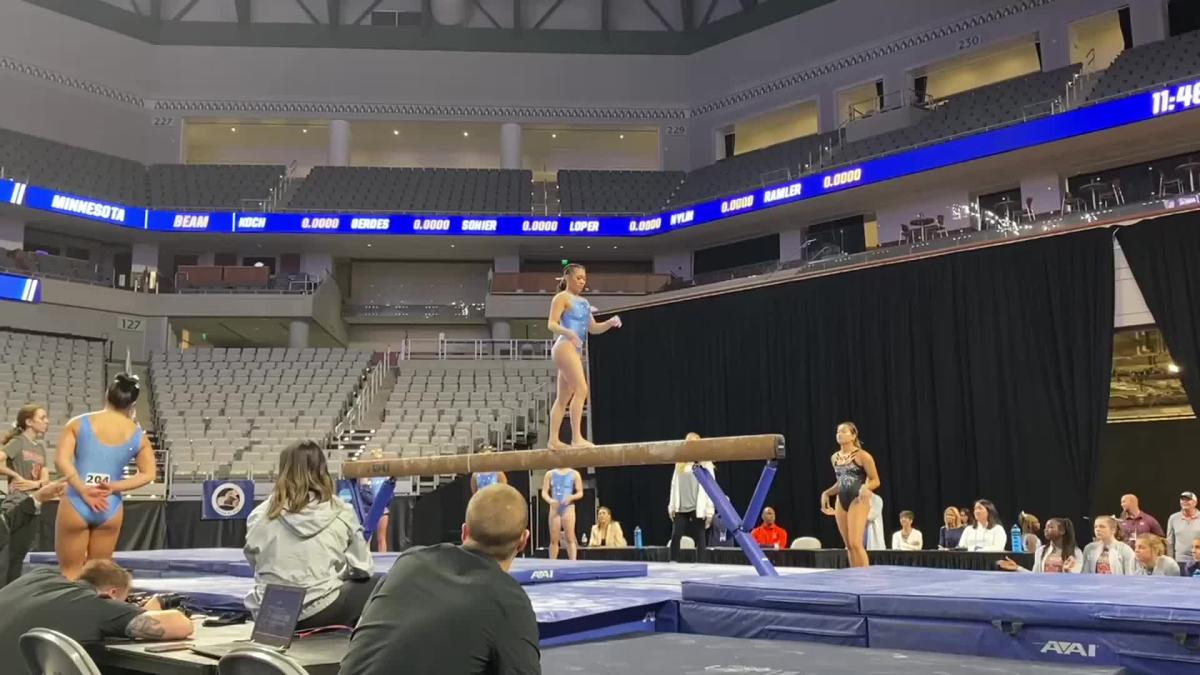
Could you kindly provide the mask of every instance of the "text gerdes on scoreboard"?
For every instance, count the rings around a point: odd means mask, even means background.
[[[133,228],[164,232],[269,234],[335,234],[529,237],[635,237],[652,236],[893,179],[1200,107],[1200,81],[1084,107],[799,178],[795,181],[728,196],[666,212],[638,217],[596,216],[554,217],[461,215],[189,212],[150,210],[64,193],[0,178],[0,202]]]

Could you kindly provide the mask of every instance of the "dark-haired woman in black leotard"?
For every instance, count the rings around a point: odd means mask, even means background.
[[[863,448],[859,440],[857,427],[851,422],[844,422],[837,427],[837,441],[840,449],[830,458],[838,481],[821,493],[821,513],[835,516],[839,531],[846,546],[850,567],[865,567],[869,565],[865,544],[865,529],[871,506],[872,493],[879,488],[880,482],[873,457]],[[834,506],[830,504],[830,497],[835,497]]]

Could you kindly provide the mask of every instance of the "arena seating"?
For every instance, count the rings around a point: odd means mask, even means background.
[[[265,165],[158,165],[149,166],[148,177],[150,203],[158,207],[167,207],[233,209],[246,208],[249,201],[265,201],[280,183],[286,172],[285,166]]]
[[[151,373],[159,429],[169,449],[175,480],[202,480],[207,477],[271,477],[277,468],[278,452],[297,439],[321,442],[331,434],[358,389],[372,356],[367,352],[329,348],[198,348],[152,356]],[[342,457],[331,457],[331,472],[338,474]]]
[[[557,175],[558,190],[562,213],[566,215],[610,214],[637,214],[658,212],[663,209],[673,191],[684,181],[685,172],[560,170]]]
[[[824,151],[833,144],[838,136],[836,132],[803,137],[722,160],[688,173],[685,181],[669,201],[672,206],[680,206],[726,194],[757,188],[769,183],[781,181],[799,175],[800,167],[818,162]]]
[[[314,209],[456,213],[530,213],[532,171],[485,169],[436,169],[369,167],[322,167],[315,167],[298,187],[289,204],[292,209]]]
[[[922,120],[915,125],[842,145],[834,153],[834,161],[840,163],[856,161],[864,158],[896,151],[907,147],[928,143],[951,136],[985,128],[1022,121],[1025,115],[1049,113],[1049,101],[1064,96],[1066,83],[1080,70],[1077,65],[1046,72],[1039,72],[959,93],[927,104],[928,112]]]
[[[138,162],[11,131],[0,128],[0,164],[6,177],[83,196],[87,196],[119,202],[128,205],[144,205],[146,201],[145,168]]]
[[[1200,31],[1194,31],[1159,41],[1124,50],[1104,72],[1089,95],[1089,100],[1099,100],[1125,92],[1140,89],[1156,83],[1170,82],[1185,79],[1195,79],[1195,75],[1200,72]]]
[[[0,409],[6,417],[1,426],[6,429],[11,426],[18,408],[28,403],[35,403],[45,406],[50,417],[50,428],[47,437],[47,446],[54,449],[60,429],[71,417],[100,408],[105,388],[105,347],[102,341],[0,330]]]
[[[19,250],[0,250],[0,268],[19,274],[64,279],[108,286],[114,282],[112,269],[90,261],[49,254]]]
[[[415,456],[432,453],[457,453],[474,451],[487,442],[501,448],[510,444],[526,445],[534,441],[533,427],[544,407],[537,404],[553,395],[553,367],[549,365],[529,365],[521,362],[488,364],[482,369],[475,364],[448,364],[436,366],[404,365],[398,371],[395,386],[386,403],[383,422],[368,445],[402,456]]]

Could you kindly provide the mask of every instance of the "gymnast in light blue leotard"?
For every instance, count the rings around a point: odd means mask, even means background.
[[[123,493],[145,485],[155,479],[155,460],[153,450],[140,427],[133,419],[133,408],[140,392],[136,376],[120,374],[108,388],[106,409],[77,417],[67,423],[59,442],[56,461],[59,472],[68,482],[66,499],[58,509],[55,546],[62,573],[69,579],[76,579],[85,562],[94,559],[111,559],[123,521]],[[124,477],[125,468],[136,456],[137,472],[128,478]],[[122,439],[113,444],[102,440]]]
[[[583,409],[589,392],[582,360],[583,350],[588,334],[599,334],[621,326],[620,317],[614,316],[603,322],[596,321],[592,316],[594,309],[582,295],[587,283],[586,269],[580,264],[569,264],[564,269],[559,292],[552,301],[547,327],[556,335],[552,351],[553,359],[558,370],[557,397],[550,413],[550,435],[548,446],[551,450],[592,445],[583,435],[581,426]],[[569,446],[561,441],[560,435],[563,419],[569,408],[572,436]]]
[[[543,499],[549,507],[549,556],[551,560],[556,559],[558,554],[560,533],[565,533],[567,540],[568,558],[575,561],[577,554],[577,542],[575,532],[576,515],[574,502],[582,495],[582,480],[578,471],[570,468],[563,468],[545,472],[541,494]]]
[[[488,472],[476,472],[471,475],[470,486],[472,494],[486,487],[496,484],[508,484],[507,475],[501,471],[492,471]],[[480,450],[480,454],[495,453],[495,447],[491,446],[485,446]]]

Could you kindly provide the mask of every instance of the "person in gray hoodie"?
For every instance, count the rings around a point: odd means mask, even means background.
[[[316,443],[305,441],[290,446],[281,453],[278,478],[270,497],[252,511],[247,521],[247,535],[244,553],[254,572],[255,586],[245,598],[245,605],[252,614],[257,614],[267,583],[306,588],[306,594],[297,628],[306,629],[327,626],[354,626],[380,577],[373,575],[374,568],[363,528],[352,508],[337,496],[334,482],[328,471],[324,452]]]

